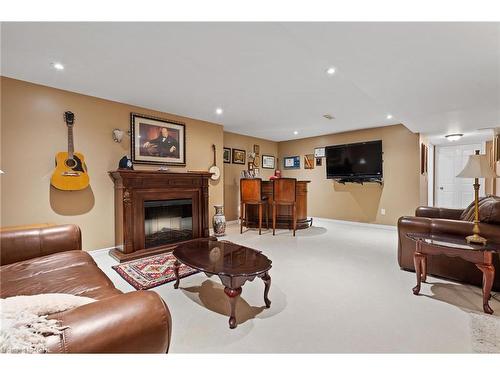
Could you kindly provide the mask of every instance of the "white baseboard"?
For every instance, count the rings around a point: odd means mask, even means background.
[[[95,255],[96,254],[102,253],[104,252],[108,252],[113,249],[117,247],[115,246],[111,247],[105,248],[91,250],[87,250],[87,252]]]
[[[388,225],[372,223],[361,222],[344,220],[334,219],[329,218],[313,217],[313,222],[314,224],[314,220],[319,220],[333,222],[341,224],[352,225],[383,229],[387,230],[396,231],[398,226],[394,225]]]

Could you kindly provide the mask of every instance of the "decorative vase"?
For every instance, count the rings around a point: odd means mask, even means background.
[[[213,223],[214,235],[218,237],[220,236],[224,236],[225,234],[226,224],[226,220],[223,211],[223,205],[214,205],[214,207],[216,211],[214,216],[213,217]]]

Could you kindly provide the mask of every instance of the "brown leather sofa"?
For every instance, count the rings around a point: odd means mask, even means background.
[[[58,226],[36,226],[13,229],[2,229],[0,233],[1,256],[0,275],[0,297],[4,298],[19,295],[30,295],[46,293],[65,293],[93,298],[95,302],[49,316],[61,321],[62,326],[68,326],[62,336],[48,336],[49,352],[62,353],[166,353],[169,347],[171,332],[171,317],[167,306],[157,293],[150,291],[137,291],[124,294],[116,288],[105,274],[101,271],[88,253],[81,250],[81,231],[76,225],[60,225]]]
[[[416,209],[415,216],[405,216],[400,218],[398,222],[398,262],[401,269],[414,271],[413,256],[415,249],[415,243],[406,237],[406,233],[438,233],[459,235],[464,237],[472,233],[473,222],[461,220],[464,210],[429,207],[420,207]],[[458,258],[452,258],[444,256],[430,256],[428,259],[428,273],[436,276],[450,279],[478,286],[482,286],[482,273],[471,263]],[[500,243],[500,225],[485,223],[479,223],[481,235],[491,241]],[[498,255],[494,259],[494,265],[497,270],[494,281],[493,290],[500,291],[500,261]]]

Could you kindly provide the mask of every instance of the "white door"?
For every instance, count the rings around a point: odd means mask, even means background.
[[[473,179],[456,178],[456,176],[460,173],[467,162],[468,156],[474,154],[475,150],[479,150],[484,154],[484,145],[480,144],[474,144],[470,145],[436,146],[436,168],[435,172],[436,190],[435,194],[436,200],[436,206],[450,208],[465,208],[474,200]],[[480,196],[484,196],[484,179],[480,179]]]

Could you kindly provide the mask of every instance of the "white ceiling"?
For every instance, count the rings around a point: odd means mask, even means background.
[[[223,124],[226,130],[279,141],[403,122],[413,132],[441,134],[471,131],[500,125],[500,23],[2,23],[1,70],[2,75],[117,101]],[[65,71],[56,71],[50,67],[55,60],[65,64]],[[338,70],[331,78],[325,72],[330,65]],[[215,114],[216,106],[225,109],[222,117]],[[334,115],[335,120],[326,120],[321,116],[326,113]],[[393,119],[386,120],[387,113],[393,114]]]

